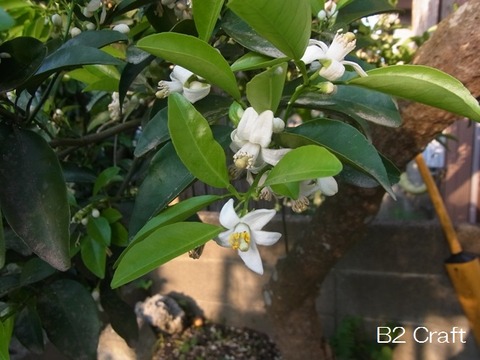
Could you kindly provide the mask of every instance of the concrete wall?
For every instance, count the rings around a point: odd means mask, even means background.
[[[355,246],[347,256],[340,261],[327,278],[319,294],[318,309],[327,336],[333,335],[343,318],[349,315],[359,316],[364,320],[367,336],[376,341],[376,327],[391,322],[405,327],[406,333],[402,338],[407,343],[396,346],[395,359],[408,360],[476,359],[480,356],[451,285],[443,267],[443,261],[449,255],[441,230],[435,222],[410,222],[377,223],[372,225],[366,238]],[[171,291],[181,292],[195,299],[209,319],[239,326],[248,326],[268,333],[271,328],[265,316],[262,293],[262,286],[269,278],[276,259],[284,254],[285,243],[280,241],[276,246],[261,249],[266,270],[264,276],[258,276],[246,268],[234,251],[220,247],[212,242],[207,244],[201,258],[196,261],[184,255],[161,267],[150,275],[154,282],[153,292],[167,293]],[[456,326],[466,331],[465,344],[461,343],[458,334],[455,342],[440,344],[437,340],[432,343],[419,344],[412,339],[412,331],[421,325],[431,331],[450,331]],[[477,228],[467,227],[460,234],[467,250],[480,252],[480,233]],[[287,221],[287,231],[290,241],[294,240],[293,234],[301,234],[306,218],[299,216],[288,216]],[[216,213],[205,213],[201,215],[206,222],[216,222]],[[283,233],[281,219],[277,217],[272,227]]]

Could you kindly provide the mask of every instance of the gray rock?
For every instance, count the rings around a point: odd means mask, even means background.
[[[181,333],[185,329],[186,315],[183,310],[173,298],[157,294],[146,299],[142,302],[138,302],[135,306],[135,312],[139,321],[144,321],[157,330],[169,334]]]

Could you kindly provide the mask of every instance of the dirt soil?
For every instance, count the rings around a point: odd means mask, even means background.
[[[280,360],[281,356],[276,346],[266,334],[247,328],[239,328],[211,323],[205,323],[200,326],[193,326],[188,328],[181,334],[169,335],[159,334],[158,347],[153,357],[153,360],[168,360],[172,359],[187,360]]]

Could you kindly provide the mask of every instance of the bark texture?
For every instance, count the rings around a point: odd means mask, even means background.
[[[268,295],[267,312],[274,329],[275,339],[280,347],[285,359],[329,359],[333,358],[323,338],[321,327],[315,307],[315,303],[320,285],[330,270],[355,242],[364,237],[366,226],[378,211],[384,192],[381,188],[365,189],[341,185],[339,193],[326,201],[324,205],[316,212],[309,227],[288,255],[277,263],[275,272],[264,290]],[[435,67],[459,79],[477,98],[480,94],[480,34],[477,30],[480,16],[480,0],[470,0],[453,14],[441,22],[429,41],[420,48],[413,63]],[[415,103],[402,102],[400,106],[404,123],[399,129],[376,127],[373,132],[373,140],[377,148],[397,165],[401,169],[412,159],[439,133],[459,117],[447,112]]]

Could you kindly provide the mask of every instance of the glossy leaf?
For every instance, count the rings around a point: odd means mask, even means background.
[[[89,217],[87,225],[87,234],[100,244],[102,244],[105,246],[109,246],[111,242],[111,230],[109,222],[106,218],[101,216],[97,218]]]
[[[42,354],[44,350],[44,337],[41,322],[38,314],[34,306],[25,306],[16,317],[15,320],[14,332],[15,336],[20,342],[25,347],[31,352],[35,354]]]
[[[225,152],[221,146],[214,138],[207,120],[180,94],[173,93],[169,96],[168,105],[168,126],[172,141],[179,157],[190,172],[201,181],[211,186],[221,188],[226,188],[230,186],[228,171],[226,164]]]
[[[127,63],[123,69],[120,79],[118,91],[119,92],[120,106],[123,106],[123,102],[128,91],[131,85],[137,77],[153,60],[155,57],[136,48],[130,52],[142,53],[134,56],[130,56]],[[147,54],[148,56],[143,55]]]
[[[295,103],[295,106],[316,109],[328,110],[348,115],[360,123],[364,120],[385,126],[396,127],[400,126],[402,120],[397,106],[393,99],[388,95],[367,89],[343,85],[337,85],[337,90],[335,94],[329,95],[320,94],[315,92],[308,92],[301,95]]]
[[[348,80],[349,84],[360,86],[392,95],[408,99],[445,110],[471,119],[476,121],[480,121],[480,108],[478,102],[464,86],[461,82],[449,75],[439,70],[430,67],[419,65],[397,65],[371,70],[367,72],[369,76]]]
[[[192,36],[176,33],[161,33],[144,37],[137,42],[137,47],[154,55],[176,64],[188,69],[197,75],[205,79],[210,83],[218,86],[224,90],[234,98],[239,99],[240,95],[235,77],[228,63],[219,52],[208,44],[201,40]]]
[[[168,142],[155,155],[152,159],[147,174],[140,187],[137,194],[133,211],[129,225],[129,233],[134,234],[153,216],[162,210],[190,184],[194,179],[194,177],[183,164],[176,153],[172,143]]]
[[[287,63],[282,63],[271,68],[255,76],[247,83],[246,90],[246,95],[248,100],[254,109],[259,113],[260,113],[266,110],[276,111],[280,101],[287,72]]]
[[[170,135],[168,131],[168,108],[163,108],[154,115],[145,126],[142,131],[135,148],[134,154],[136,157],[140,157],[164,142],[170,140]],[[210,95],[194,104],[195,108],[208,120],[215,121],[228,114],[229,107],[231,103],[231,99],[223,96],[214,95]]]
[[[316,144],[324,147],[334,154],[342,161],[371,176],[392,195],[391,183],[380,156],[375,148],[368,140],[365,136],[352,126],[340,121],[324,119],[320,119],[307,122],[295,128],[290,129],[286,132],[278,135],[275,140],[283,146],[295,148],[309,144]]]
[[[128,41],[128,36],[124,34],[117,31],[111,30],[94,30],[90,31],[83,31],[78,35],[70,39],[63,44],[58,50],[73,47],[81,46],[85,46],[97,48],[100,48],[115,42],[124,41]]]
[[[397,9],[393,6],[389,0],[356,0],[352,1],[343,7],[339,7],[339,10],[336,21],[338,23],[342,23],[349,24],[354,21],[365,17],[381,13],[397,11]]]
[[[104,243],[97,240],[87,235],[82,241],[81,250],[81,257],[83,262],[88,269],[99,278],[102,279],[105,277],[106,255],[106,247]]]
[[[18,87],[23,84],[35,73],[42,63],[47,53],[47,49],[42,42],[34,38],[26,37],[19,37],[8,41],[7,41],[0,45],[0,53],[7,53],[12,57],[1,59],[0,68],[1,77],[0,80],[0,92],[7,91]]]
[[[9,346],[13,331],[14,325],[14,317],[10,316],[4,320],[0,319],[0,359],[5,360],[10,359]]]
[[[127,247],[117,260],[115,267],[131,247],[144,239],[159,228],[166,225],[186,220],[210,204],[222,198],[221,196],[213,195],[204,195],[202,196],[193,197],[182,201],[166,209],[159,214],[148,221],[135,235]]]
[[[232,71],[236,72],[237,71],[243,71],[250,70],[261,69],[277,65],[288,60],[287,58],[274,58],[261,54],[254,52],[249,52],[235,61],[231,66]]]
[[[270,42],[288,57],[298,60],[302,57],[307,46],[311,31],[311,9],[309,0],[285,1],[257,0],[231,0],[227,6],[252,27],[255,31]]]
[[[136,145],[134,154],[137,158],[142,156],[162,143],[170,139],[170,135],[168,131],[168,108],[163,108],[154,115],[144,127]]]
[[[112,290],[106,281],[102,281],[100,289],[100,302],[105,312],[108,315],[108,319],[112,327],[130,346],[134,341],[138,340],[139,332],[135,313],[133,308],[121,299],[116,290]]]
[[[98,192],[112,182],[121,180],[121,177],[118,176],[120,169],[119,167],[114,166],[106,169],[101,172],[98,176],[96,181],[95,182],[93,190],[93,195],[99,194],[98,193]]]
[[[70,214],[67,196],[67,191],[61,168],[55,153],[41,136],[28,130],[16,130],[0,146],[0,182],[2,189],[0,193],[0,200],[5,218],[17,235],[41,258],[57,269],[64,271],[70,267],[69,246],[69,236]]]
[[[247,49],[272,58],[281,58],[285,60],[286,56],[270,42],[262,37],[249,25],[232,11],[226,11],[222,18],[221,26],[224,31],[237,42]]]
[[[96,359],[98,340],[101,328],[101,323],[98,317],[97,306],[90,293],[84,286],[75,281],[65,279],[61,279],[44,286],[39,294],[37,303],[38,311],[49,340],[66,356],[73,359],[84,360]]]
[[[294,149],[285,154],[273,169],[269,172],[264,184],[266,186],[297,182],[307,180],[336,175],[342,170],[342,163],[329,151],[321,146],[313,145],[306,145]]]
[[[219,17],[224,1],[225,0],[204,0],[202,1],[193,1],[192,5],[194,16],[195,25],[199,35],[199,38],[207,42],[210,38],[216,23]]]
[[[103,51],[93,47],[81,45],[71,47],[61,48],[45,58],[40,68],[37,70],[36,75],[47,75],[62,70],[78,67],[85,65],[94,64],[121,65],[124,63]]]
[[[127,252],[119,263],[114,275],[111,286],[115,288],[136,279],[172,259],[203,244],[216,236],[224,229],[220,227],[208,224],[196,222],[178,222],[160,228],[156,231],[134,246]]]
[[[41,259],[36,257],[34,257],[26,262],[23,267],[20,278],[21,285],[25,286],[36,283],[43,280],[56,273],[55,269]]]

